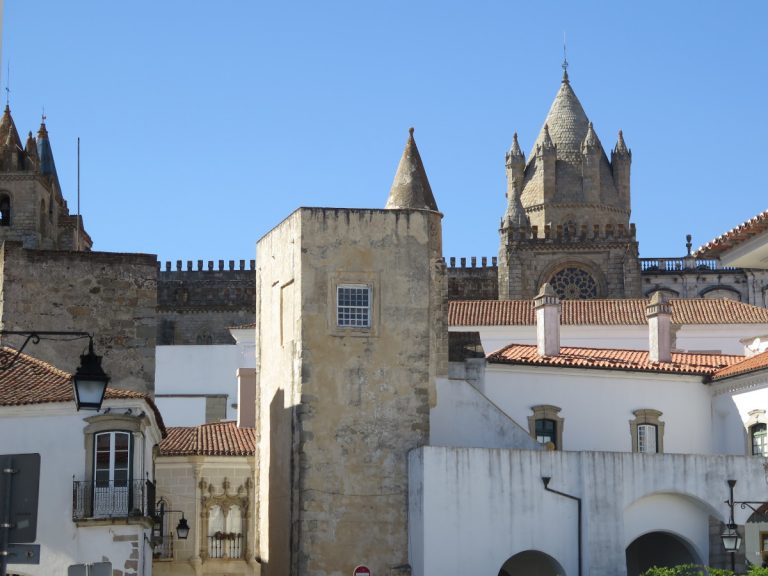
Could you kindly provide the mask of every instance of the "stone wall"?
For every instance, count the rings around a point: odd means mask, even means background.
[[[441,253],[440,215],[429,211],[320,209],[301,208],[258,243],[257,350],[261,422],[260,445],[261,540],[266,574],[347,574],[358,564],[369,566],[374,574],[400,573],[408,561],[407,500],[407,453],[429,441],[429,406],[435,402],[435,378],[447,374],[446,275]],[[371,287],[370,328],[339,328],[336,318],[336,287],[341,284],[359,284]]]
[[[498,271],[496,263],[496,257],[492,257],[490,266],[486,257],[482,257],[478,268],[476,257],[471,257],[469,267],[465,258],[461,258],[458,267],[456,263],[456,259],[452,257],[449,262],[448,273],[448,299],[453,300],[498,300]]]
[[[0,251],[0,318],[3,330],[82,331],[93,334],[95,352],[103,357],[103,367],[111,377],[111,386],[150,393],[154,393],[156,311],[156,260],[154,255],[93,252],[74,252],[26,250],[19,243],[5,242]],[[87,351],[87,340],[69,341],[64,337],[56,341],[44,339],[37,345],[30,344],[25,351],[64,370],[75,371],[80,362],[79,355]],[[3,338],[4,345],[19,346],[23,340],[14,335]]]
[[[225,268],[225,260],[219,260],[216,267],[214,261],[208,261],[205,267],[202,260],[198,260],[193,270],[193,261],[188,261],[183,269],[181,260],[176,262],[174,267],[169,261],[158,271],[158,312],[159,318],[157,338],[159,344],[234,344],[228,327],[251,324],[255,321],[255,260],[250,260],[247,268],[244,260],[240,260],[237,267],[235,261],[230,260]]]

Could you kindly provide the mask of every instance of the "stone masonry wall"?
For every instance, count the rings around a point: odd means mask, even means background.
[[[175,344],[230,344],[235,342],[228,331],[229,327],[253,323],[255,319],[255,260],[248,261],[248,269],[244,260],[240,260],[237,267],[235,261],[229,260],[225,269],[225,260],[219,260],[216,267],[214,261],[208,261],[205,267],[202,260],[198,260],[193,270],[193,261],[187,261],[184,268],[181,261],[176,261],[175,266],[168,262],[158,270],[158,309],[159,319],[157,337],[158,343],[166,345]]]
[[[301,404],[298,408],[299,432],[298,528],[297,575],[350,574],[358,563],[369,566],[374,574],[403,573],[408,562],[407,496],[408,492],[407,459],[408,451],[429,442],[429,401],[434,398],[434,378],[448,367],[440,360],[448,345],[432,328],[444,324],[445,273],[440,252],[440,216],[426,211],[344,210],[302,209],[301,254],[302,258],[301,321]],[[372,320],[370,329],[347,329],[336,326],[336,285],[361,282],[372,287]]]
[[[456,266],[456,259],[452,257],[448,268],[448,299],[453,300],[498,300],[498,271],[496,263],[496,257],[492,257],[490,266],[486,257],[482,257],[480,267],[477,266],[477,260],[474,256],[470,260],[471,265],[467,266],[466,258],[460,258],[460,266]]]
[[[0,254],[0,320],[4,330],[83,331],[93,333],[95,352],[103,357],[103,367],[112,378],[110,386],[150,393],[154,393],[156,311],[156,260],[154,255],[93,252],[66,252],[23,249],[19,243],[4,242]],[[67,341],[64,337],[58,341],[43,340],[37,345],[30,344],[25,351],[64,370],[75,371],[80,362],[79,355],[87,351],[87,340]],[[19,346],[23,340],[13,336],[3,338],[4,345]]]

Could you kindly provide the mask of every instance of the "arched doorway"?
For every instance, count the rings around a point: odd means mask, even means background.
[[[700,560],[695,552],[687,542],[674,534],[658,531],[644,534],[633,541],[626,550],[627,576],[638,576],[653,566],[668,567],[684,564],[701,564]]]
[[[498,576],[528,576],[532,575],[541,576],[565,576],[565,571],[555,559],[548,555],[542,552],[534,550],[527,550],[514,555],[507,560],[502,566]]]

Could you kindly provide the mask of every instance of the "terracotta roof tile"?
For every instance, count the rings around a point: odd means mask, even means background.
[[[735,364],[729,366],[717,371],[713,377],[713,380],[718,380],[751,372],[754,372],[768,368],[768,351],[749,357]]]
[[[489,363],[540,366],[551,366],[569,368],[583,368],[683,374],[707,376],[714,374],[717,370],[737,363],[743,360],[743,356],[717,354],[673,353],[671,362],[654,363],[650,361],[648,352],[639,350],[602,349],[590,348],[562,347],[559,356],[539,356],[536,345],[526,345],[512,344],[486,357]]]
[[[0,406],[18,406],[48,403],[74,402],[74,392],[72,386],[72,375],[34,357],[21,353],[12,368],[0,371]],[[145,400],[153,411],[161,431],[165,434],[165,429],[161,414],[149,395],[134,391],[111,388],[106,388],[105,399],[135,398]],[[16,350],[8,347],[0,347],[0,364],[6,364],[16,354]]]
[[[768,309],[726,299],[672,299],[672,324],[741,324],[768,323]],[[612,300],[565,300],[561,302],[561,325],[647,325],[646,310],[649,300],[643,299],[616,299]],[[449,326],[482,326],[535,325],[535,317],[532,300],[478,300],[474,301],[449,301]]]
[[[211,456],[251,456],[255,454],[256,433],[254,428],[240,428],[232,421],[205,424],[194,427],[169,427],[168,436],[159,444],[160,456],[206,455]]]
[[[747,221],[741,224],[712,240],[699,248],[694,255],[700,258],[712,258],[719,257],[723,252],[748,240],[752,237],[768,230],[768,209]]]

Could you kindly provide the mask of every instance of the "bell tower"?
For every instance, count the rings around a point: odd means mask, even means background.
[[[630,223],[630,177],[631,151],[627,148],[621,131],[609,161],[592,122],[588,118],[572,87],[565,66],[561,84],[527,162],[521,151],[516,133],[506,159],[507,181],[507,209],[501,223],[498,274],[500,299],[532,299],[544,284],[548,282],[560,299],[640,297],[640,269],[634,223]]]

